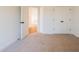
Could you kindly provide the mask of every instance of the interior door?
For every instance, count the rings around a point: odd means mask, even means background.
[[[70,7],[57,7],[55,10],[55,17],[56,15],[55,20],[55,29],[56,33],[68,33],[66,34],[71,33],[71,26],[72,20],[71,22],[72,16],[72,8]]]
[[[41,17],[42,18],[41,21],[41,27],[40,25],[41,31],[42,33],[51,34],[58,33],[56,34],[61,33],[68,33],[69,29],[68,31],[69,27],[68,29],[69,25],[68,24],[69,22],[67,18],[69,17],[69,14],[67,8],[63,7],[41,7],[40,11]]]
[[[21,7],[21,23],[20,21],[21,25],[21,39],[24,39],[28,34],[28,7]]]

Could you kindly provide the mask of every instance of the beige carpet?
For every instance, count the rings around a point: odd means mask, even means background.
[[[48,34],[34,33],[30,35],[23,40],[18,40],[14,43],[2,51],[7,52],[49,52],[47,51],[52,52],[56,52],[54,51],[59,52],[64,52],[65,51],[70,52],[74,52],[79,51],[79,38],[78,38],[73,35],[69,34],[51,34],[53,35]]]

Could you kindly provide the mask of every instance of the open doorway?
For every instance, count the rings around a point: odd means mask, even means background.
[[[29,19],[28,17],[29,21],[29,28],[28,26],[29,35],[31,33],[38,32],[38,28],[37,30],[38,26],[37,28],[38,24],[38,8],[36,7],[29,7],[29,11],[28,9],[29,13],[28,12],[29,16]]]

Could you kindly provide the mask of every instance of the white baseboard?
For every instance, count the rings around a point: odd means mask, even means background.
[[[77,33],[72,33],[73,35],[79,38],[79,34]]]
[[[48,34],[72,34],[70,33],[49,33],[41,32],[39,33]]]

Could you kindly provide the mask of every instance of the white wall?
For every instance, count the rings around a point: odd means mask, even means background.
[[[69,33],[67,34],[71,33],[72,28],[71,30],[72,16],[72,7],[40,7],[40,32],[43,33],[51,34],[56,33]],[[63,19],[64,23],[59,22],[62,21]]]
[[[73,14],[73,18],[72,16],[73,20],[73,24],[72,27],[73,31],[72,32],[75,36],[79,37],[79,7],[77,6],[78,7],[74,7],[73,11],[74,9]]]
[[[20,31],[21,33],[20,28],[20,22],[19,24],[20,20],[20,7],[9,7],[5,6],[7,7],[1,7],[0,5],[0,51],[5,48],[19,38],[20,38]]]

